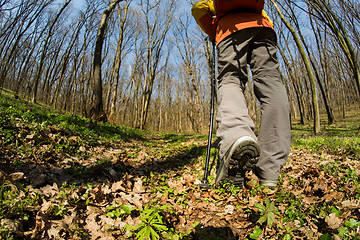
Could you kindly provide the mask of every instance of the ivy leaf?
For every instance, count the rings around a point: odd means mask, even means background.
[[[349,229],[346,227],[342,227],[338,229],[338,236],[341,237],[345,237],[346,235],[347,234],[348,234]]]
[[[332,235],[328,234],[326,234],[322,235],[319,239],[320,240],[333,240],[333,239]]]
[[[181,237],[177,234],[170,232],[164,232],[160,234],[162,235],[162,237],[167,240],[179,240],[180,238]]]
[[[122,205],[121,208],[123,212],[124,210],[124,213],[128,214],[132,214],[131,213],[134,209],[134,207],[130,205]]]
[[[257,239],[262,233],[263,235],[263,233],[262,229],[257,228],[255,229],[254,229],[252,234],[250,234],[250,238],[253,239]]]
[[[345,226],[346,226],[354,230],[359,227],[360,227],[360,222],[355,220],[356,219],[351,218],[350,220],[345,222]]]
[[[113,218],[116,216],[114,216],[114,212],[113,211],[111,212],[106,213],[107,218],[108,217]]]

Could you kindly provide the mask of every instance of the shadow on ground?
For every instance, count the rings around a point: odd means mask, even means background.
[[[126,175],[131,175],[135,177],[142,176],[148,176],[152,173],[157,173],[161,174],[166,172],[179,170],[189,164],[193,164],[201,156],[205,154],[207,145],[192,145],[188,147],[177,151],[177,153],[165,158],[155,159],[157,158],[151,158],[139,164],[132,159],[120,154],[115,161],[104,161],[90,164],[73,161],[72,163],[71,158],[49,158],[52,160],[48,160],[39,159],[39,156],[34,156],[17,161],[21,157],[15,150],[7,148],[3,146],[0,147],[0,168],[6,175],[16,172],[23,172],[26,178],[22,181],[26,185],[31,185],[36,188],[47,185],[51,185],[55,183],[60,186],[64,183],[73,183],[78,184],[112,182],[120,181]],[[168,141],[186,140],[179,137],[169,136]],[[212,164],[216,161],[214,158]]]
[[[234,234],[230,227],[219,227],[207,226],[209,227],[200,228],[196,228],[194,233],[192,234],[191,239],[198,240],[230,240],[243,239],[235,235]]]

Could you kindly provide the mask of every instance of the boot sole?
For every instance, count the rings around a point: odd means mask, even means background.
[[[225,162],[221,161],[215,182],[216,187],[219,183],[224,181],[235,185],[236,186],[242,187],[244,183],[244,179],[246,171],[251,171],[256,165],[259,159],[260,154],[260,150],[258,145],[255,140],[250,137],[242,137],[237,140],[230,148],[228,153],[225,156]],[[229,157],[231,155],[230,160],[226,161]],[[228,164],[225,163],[228,162]]]

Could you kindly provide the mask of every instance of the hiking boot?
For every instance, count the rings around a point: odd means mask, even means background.
[[[262,179],[259,174],[257,168],[255,168],[254,167],[253,172],[259,180],[259,184],[264,186],[267,187],[272,188],[276,188],[277,186],[277,180],[270,180]]]
[[[229,149],[225,155],[221,160],[217,171],[217,175],[215,181],[215,185],[218,186],[222,182],[226,182],[242,187],[244,183],[245,172],[252,170],[256,165],[259,159],[260,153],[260,149],[258,145],[254,139],[248,136],[244,136],[236,140]]]
[[[277,187],[277,181],[271,180],[260,179],[260,185],[267,186],[265,187],[273,188]]]

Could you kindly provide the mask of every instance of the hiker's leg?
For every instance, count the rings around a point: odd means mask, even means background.
[[[258,141],[261,151],[260,159],[257,165],[257,172],[261,179],[273,181],[277,181],[282,167],[286,162],[290,149],[291,135],[290,131],[289,108],[288,99],[285,87],[282,83],[278,67],[279,67],[278,60],[276,54],[277,50],[276,45],[276,36],[272,30],[264,28],[260,28],[251,46],[252,51],[251,66],[253,76],[255,93],[261,105],[261,111],[262,115],[258,137]]]
[[[222,159],[226,152],[236,139],[245,136],[249,136],[256,140],[256,137],[253,131],[254,129],[254,123],[248,114],[248,110],[243,92],[247,79],[247,68],[248,44],[251,40],[252,35],[249,31],[243,30],[231,35],[222,41],[218,46],[218,86],[217,97],[218,107],[217,122],[218,124],[217,135],[220,139],[219,148],[219,158]]]

